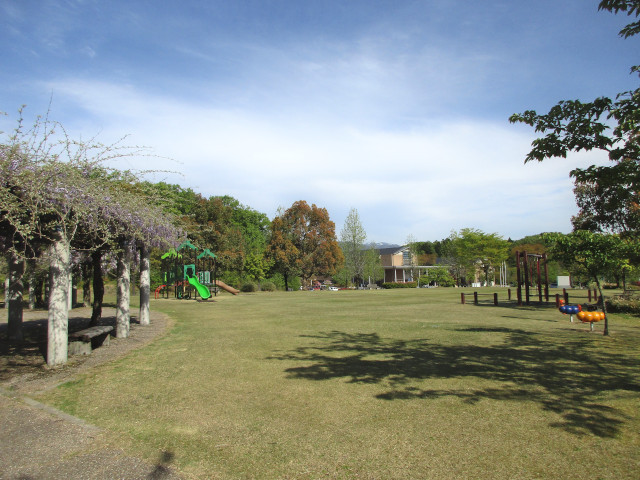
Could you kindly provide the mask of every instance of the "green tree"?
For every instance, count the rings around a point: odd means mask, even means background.
[[[415,242],[416,251],[419,265],[436,265],[438,255],[437,255],[434,242],[427,241],[425,242]]]
[[[411,233],[407,238],[406,243],[409,253],[410,275],[414,282],[417,271],[416,273],[415,267],[420,264],[418,262],[420,252],[419,245],[415,237]]]
[[[384,268],[381,262],[380,254],[374,243],[365,251],[364,266],[364,276],[366,281],[371,284],[384,279]]]
[[[449,287],[455,285],[455,280],[451,275],[446,267],[437,267],[435,268],[428,268],[423,278],[423,282],[428,284],[432,282],[439,286],[445,287]]]
[[[344,261],[345,267],[352,282],[364,280],[365,250],[364,243],[366,239],[366,233],[359,217],[357,209],[351,208],[342,229],[340,239],[340,244],[344,257]]]
[[[489,283],[491,274],[495,277],[495,268],[508,258],[510,244],[496,233],[487,234],[478,229],[468,228],[464,228],[459,232],[455,232],[450,236],[452,256],[460,274],[470,278],[475,276],[478,269],[483,272],[485,282]]]
[[[263,254],[255,253],[251,253],[246,257],[245,264],[245,270],[248,276],[252,279],[258,282],[266,278],[267,265]]]
[[[242,204],[237,200],[230,196],[214,197],[219,198],[225,206],[231,208],[231,223],[239,229],[242,234],[244,249],[247,254],[259,254],[263,253],[267,242],[270,225],[270,221],[266,214],[262,213]]]
[[[604,335],[609,335],[609,324],[600,278],[607,274],[629,271],[632,267],[633,259],[640,255],[640,249],[637,242],[626,241],[620,235],[596,233],[583,230],[579,230],[567,235],[557,233],[547,234],[547,238],[551,245],[551,252],[554,258],[562,263],[568,268],[578,273],[585,273],[596,283],[602,308],[605,313]]]
[[[573,220],[575,228],[618,233],[631,237],[637,237],[640,230],[640,146],[638,142],[640,129],[640,89],[619,93],[616,98],[600,97],[590,102],[582,102],[578,100],[564,100],[559,102],[546,114],[540,115],[534,109],[510,116],[510,122],[530,125],[543,136],[533,141],[532,148],[525,158],[525,163],[535,160],[540,161],[555,157],[566,157],[569,152],[601,150],[606,152],[613,165],[607,166],[591,166],[585,169],[574,169],[570,174],[574,178],[576,199],[580,212]],[[599,10],[607,10],[614,13],[623,12],[630,16],[640,16],[640,0],[602,0],[599,5]],[[640,32],[638,21],[629,24],[619,32],[625,39]],[[640,68],[634,65],[632,72],[640,73]]]

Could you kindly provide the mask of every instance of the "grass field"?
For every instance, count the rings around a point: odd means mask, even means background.
[[[588,325],[571,322],[553,307],[477,306],[460,304],[459,289],[413,289],[386,291],[291,292],[222,295],[213,302],[155,300],[151,307],[169,313],[177,322],[171,331],[159,341],[46,394],[42,400],[109,430],[129,449],[154,461],[163,453],[186,478],[316,479],[321,478],[395,479],[512,478],[640,479],[640,318],[611,315],[611,337],[602,337],[602,324],[591,334]]]

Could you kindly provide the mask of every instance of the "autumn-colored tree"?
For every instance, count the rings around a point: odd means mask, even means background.
[[[277,216],[272,220],[271,237],[265,251],[265,254],[272,264],[272,270],[279,273],[283,276],[285,284],[285,289],[289,291],[289,280],[294,277],[299,275],[299,268],[298,264],[299,252],[291,238],[289,228],[286,224],[283,216]]]
[[[320,208],[315,205],[309,206],[306,201],[297,201],[288,209],[273,219],[271,237],[265,253],[273,264],[273,269],[282,274],[285,279],[285,285],[288,289],[288,280],[294,276],[299,276],[307,283],[315,275],[333,275],[344,262],[344,257],[337,241],[335,231],[335,224],[330,219],[326,208]]]

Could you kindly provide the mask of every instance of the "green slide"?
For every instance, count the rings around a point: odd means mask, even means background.
[[[201,298],[205,300],[209,298],[211,294],[210,290],[205,286],[201,284],[195,276],[188,276],[188,281],[191,285],[195,287],[199,294]]]

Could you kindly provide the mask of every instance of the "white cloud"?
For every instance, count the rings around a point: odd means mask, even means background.
[[[418,127],[408,132],[387,131],[346,125],[338,119],[333,123],[322,120],[275,119],[247,111],[223,110],[156,97],[140,92],[134,87],[75,81],[51,85],[59,102],[74,102],[91,117],[100,119],[104,135],[109,141],[130,132],[133,143],[151,146],[157,154],[174,158],[178,163],[154,159],[151,166],[158,169],[180,170],[184,177],[173,180],[206,195],[230,194],[242,202],[273,217],[278,207],[303,199],[327,208],[339,232],[350,207],[357,208],[371,240],[403,242],[410,233],[419,239],[438,239],[448,235],[450,230],[469,226],[514,237],[550,230],[568,230],[570,216],[575,210],[568,173],[572,168],[602,160],[597,154],[575,155],[565,160],[550,160],[542,163],[522,165],[532,137],[515,126],[468,120],[438,124],[438,128]],[[126,167],[148,168],[147,159],[139,166],[127,159]],[[83,122],[83,115],[74,116],[75,129]]]

